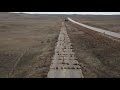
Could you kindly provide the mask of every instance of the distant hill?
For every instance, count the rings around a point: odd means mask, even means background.
[[[4,20],[3,19],[5,20],[10,19],[8,20],[12,20],[16,19],[14,20],[20,19],[20,20],[25,19],[29,19],[29,20],[31,19],[34,20],[32,19],[37,20],[41,20],[51,18],[58,19],[58,17],[63,17],[63,15],[50,15],[44,14],[46,15],[42,14],[32,14],[18,13],[14,13],[4,12],[0,12],[0,20]]]
[[[117,20],[115,21],[120,20],[120,15],[79,15],[75,14],[69,15],[57,15],[53,14],[49,15],[45,14],[32,14],[18,13],[14,13],[4,12],[0,12],[0,20],[7,19],[12,19],[12,20],[16,19],[14,20],[18,19],[22,20],[23,19],[32,19],[41,20],[51,18],[55,17],[54,18],[54,19],[58,19],[58,17],[62,18],[60,17],[64,18],[69,16],[70,17],[75,18],[79,18],[81,20],[88,20],[95,21],[93,20],[97,21],[95,20],[102,21],[108,20],[106,21],[111,20]]]

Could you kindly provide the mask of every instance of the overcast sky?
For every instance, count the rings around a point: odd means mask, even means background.
[[[100,15],[120,15],[120,12],[13,12],[16,13],[22,13],[35,14],[87,14]]]

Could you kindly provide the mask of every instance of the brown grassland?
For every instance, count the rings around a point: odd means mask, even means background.
[[[51,58],[54,53],[54,48],[59,34],[61,23],[61,18],[57,16],[40,15],[40,16],[31,15],[17,14],[0,13],[1,14],[0,19],[0,77],[10,77],[19,78],[38,77],[46,77],[49,70],[50,62],[51,62]]]
[[[61,24],[66,16],[64,15],[38,15],[20,14],[2,13],[1,11],[0,16],[0,78],[46,78],[47,76],[52,59],[51,59],[54,54],[54,49],[57,41],[61,26]],[[65,24],[70,39],[73,46],[73,48],[79,63],[80,63],[83,74],[85,78],[107,78],[120,77],[120,42],[110,38],[107,36],[85,28],[72,23],[68,20]],[[70,17],[75,20],[92,26],[98,27],[119,33],[120,31],[120,16],[81,16],[71,15]]]

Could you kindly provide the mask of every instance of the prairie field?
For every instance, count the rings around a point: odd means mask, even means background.
[[[5,13],[0,13],[0,77],[6,78],[7,77],[21,78],[34,77],[46,77],[46,76],[48,72],[51,60],[51,58],[54,52],[55,42],[56,44],[57,40],[60,31],[61,23],[62,18],[58,16],[38,15],[17,14]]]
[[[19,14],[3,12],[0,12],[0,78],[46,78],[49,70],[50,70],[51,61],[54,54],[54,50],[58,39],[62,22],[64,22],[67,30],[68,35],[71,41],[75,54],[78,59],[77,59],[81,67],[81,69],[85,78],[116,78],[120,77],[120,43],[119,39],[117,40],[112,39],[107,36],[83,27],[75,24],[69,21],[64,21],[64,19],[68,16],[72,18],[72,19],[85,24],[96,27],[115,32],[120,33],[120,16],[105,16],[97,15],[99,16],[89,15],[37,15],[23,14],[21,13]]]

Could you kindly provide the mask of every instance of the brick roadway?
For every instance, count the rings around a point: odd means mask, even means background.
[[[49,70],[47,77],[50,78],[84,78],[79,64],[76,57],[75,58],[75,53],[73,51],[73,47],[72,49],[71,43],[69,38],[65,27],[64,22],[62,22],[61,32],[60,32],[57,44],[55,48],[55,55],[53,56],[50,68],[50,72]]]

